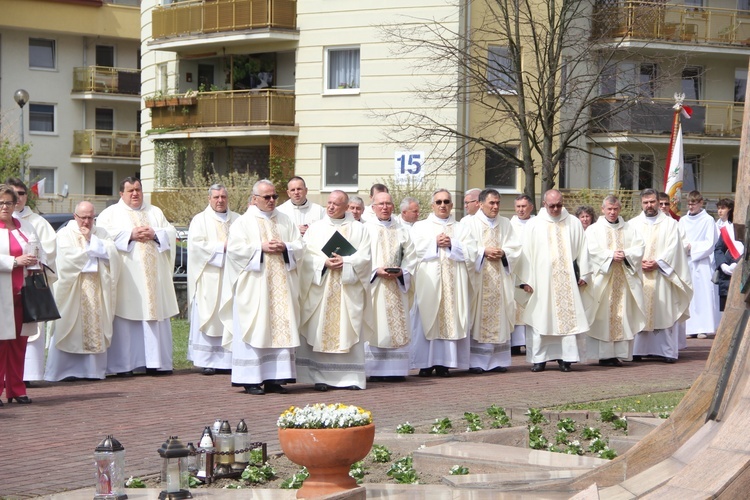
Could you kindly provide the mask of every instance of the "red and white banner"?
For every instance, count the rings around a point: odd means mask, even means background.
[[[684,164],[683,139],[680,115],[689,119],[692,114],[692,109],[687,106],[683,106],[677,94],[678,102],[674,107],[675,111],[674,114],[669,148],[667,156],[664,180],[664,191],[669,195],[670,201],[670,212],[673,218],[679,219],[681,214],[680,209],[681,191],[683,186]]]
[[[30,189],[32,193],[34,193],[37,198],[45,195],[45,178],[43,178],[38,181],[32,185]]]

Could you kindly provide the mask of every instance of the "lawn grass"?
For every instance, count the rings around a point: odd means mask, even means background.
[[[189,321],[182,319],[172,319],[173,349],[173,370],[180,370],[191,369],[193,366],[192,362],[187,360],[187,356],[189,329]]]
[[[679,403],[687,392],[687,390],[675,391],[639,395],[620,398],[580,403],[572,403],[553,407],[547,409],[556,411],[571,410],[595,410],[600,411],[604,409],[612,409],[616,412],[648,412],[656,414],[669,414]]]

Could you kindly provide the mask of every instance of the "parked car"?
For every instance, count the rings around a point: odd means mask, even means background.
[[[68,222],[74,219],[74,213],[47,213],[45,214],[40,214],[43,218],[49,222],[52,227],[56,232]]]
[[[174,281],[187,281],[188,250],[187,247],[188,227],[176,227],[177,233],[177,239],[175,253],[174,273],[173,277]]]

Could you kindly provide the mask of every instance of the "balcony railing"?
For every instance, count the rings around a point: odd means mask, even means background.
[[[617,4],[609,3],[596,6],[594,12],[594,27],[592,33],[594,39],[660,40],[670,42],[693,42],[710,44],[750,46],[750,11],[665,4],[657,2],[625,1]]]
[[[169,5],[155,8],[152,15],[152,38],[156,40],[170,37],[266,28],[289,29],[296,29],[296,0],[219,0],[205,1],[199,0],[174,3]]]
[[[74,138],[73,155],[100,157],[140,158],[140,134],[137,132],[113,131],[105,130],[79,130],[74,132]]]
[[[604,133],[623,132],[653,134],[670,134],[673,120],[673,100],[665,99],[651,99],[628,104],[626,100],[604,99],[592,105],[592,123],[590,129],[591,133]],[[684,103],[693,109],[692,119],[682,121],[683,134],[692,135],[740,137],[742,126],[743,104],[734,102],[701,100],[696,103],[687,101]]]
[[[215,92],[199,93],[196,104],[191,106],[179,106],[155,107],[151,109],[152,128],[191,128],[249,126],[293,126],[295,115],[295,99],[293,91],[265,89],[261,90]]]
[[[73,85],[73,93],[82,93],[89,92],[111,94],[140,95],[140,70],[134,69],[127,69],[97,66],[91,66],[87,67],[80,67],[74,68]]]

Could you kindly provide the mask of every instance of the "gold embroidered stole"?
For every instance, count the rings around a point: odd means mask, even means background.
[[[575,276],[571,275],[573,258],[569,255],[569,243],[564,236],[563,232],[567,229],[564,221],[548,223],[547,239],[551,268],[552,294],[553,298],[552,305],[556,319],[559,334],[564,334],[573,330],[576,326],[575,304],[573,298],[578,291],[574,288]]]
[[[324,293],[323,307],[322,352],[341,352],[340,345],[341,329],[342,271],[344,269],[327,269],[328,278]],[[346,225],[335,226],[341,235],[348,239],[350,227],[347,223]]]
[[[454,261],[450,259],[450,249],[446,248],[438,248],[440,271],[440,276],[441,298],[438,310],[438,339],[455,340],[459,338],[460,332],[457,331],[454,319],[454,312],[456,308],[454,289],[455,265]],[[453,226],[445,224],[442,232],[451,238],[453,234]]]
[[[482,269],[482,291],[480,333],[477,341],[481,343],[488,343],[497,342],[501,326],[501,321],[505,316],[505,303],[502,272],[502,260],[485,260]],[[493,228],[483,225],[482,243],[486,247],[500,247],[500,226]]]
[[[156,307],[159,282],[158,275],[158,252],[157,245],[152,241],[145,242],[135,242],[135,251],[138,252],[142,266],[140,268],[142,276],[141,283],[143,284],[147,308],[145,320],[157,320],[157,314]],[[151,227],[149,222],[148,215],[145,210],[127,210],[131,223],[135,226],[144,226]]]
[[[265,269],[265,273],[268,292],[270,325],[271,347],[278,348],[290,347],[292,343],[289,315],[292,311],[292,306],[289,302],[289,298],[286,267],[283,254],[267,254],[263,254]],[[261,239],[264,243],[273,240],[282,240],[279,235],[275,216],[270,219],[260,216],[256,216],[261,232]]]
[[[98,273],[80,273],[81,296],[80,298],[81,302],[79,310],[81,315],[81,323],[83,339],[82,346],[84,352],[91,353],[103,353],[105,350],[101,328],[101,313],[103,306],[101,302],[102,295],[99,277]],[[76,243],[79,248],[86,249],[86,240],[82,234],[76,233]]]
[[[646,324],[643,331],[654,331],[654,303],[656,284],[656,280],[660,270],[656,270],[643,272],[643,291],[644,303],[646,307]],[[655,260],[657,252],[658,232],[655,228],[656,224],[645,223],[641,225],[643,238],[646,244],[643,260]]]
[[[214,222],[216,226],[216,233],[219,241],[223,243],[227,241],[229,230],[231,223],[228,216],[226,221],[214,219]]]
[[[623,320],[626,290],[628,286],[626,279],[624,268],[624,262],[616,262],[613,260],[611,264],[612,273],[611,280],[611,293],[609,297],[609,337],[611,341],[620,341],[625,340],[623,329]],[[607,248],[611,250],[623,249],[622,231],[611,227],[607,227],[606,235],[607,237]]]
[[[379,281],[384,290],[384,296],[387,309],[388,325],[392,348],[398,348],[409,344],[410,339],[404,305],[403,296],[399,287],[397,280],[383,279]],[[401,261],[401,246],[398,236],[398,228],[393,226],[387,228],[382,225],[379,229],[378,242],[380,261],[376,263],[378,267],[400,267]]]

